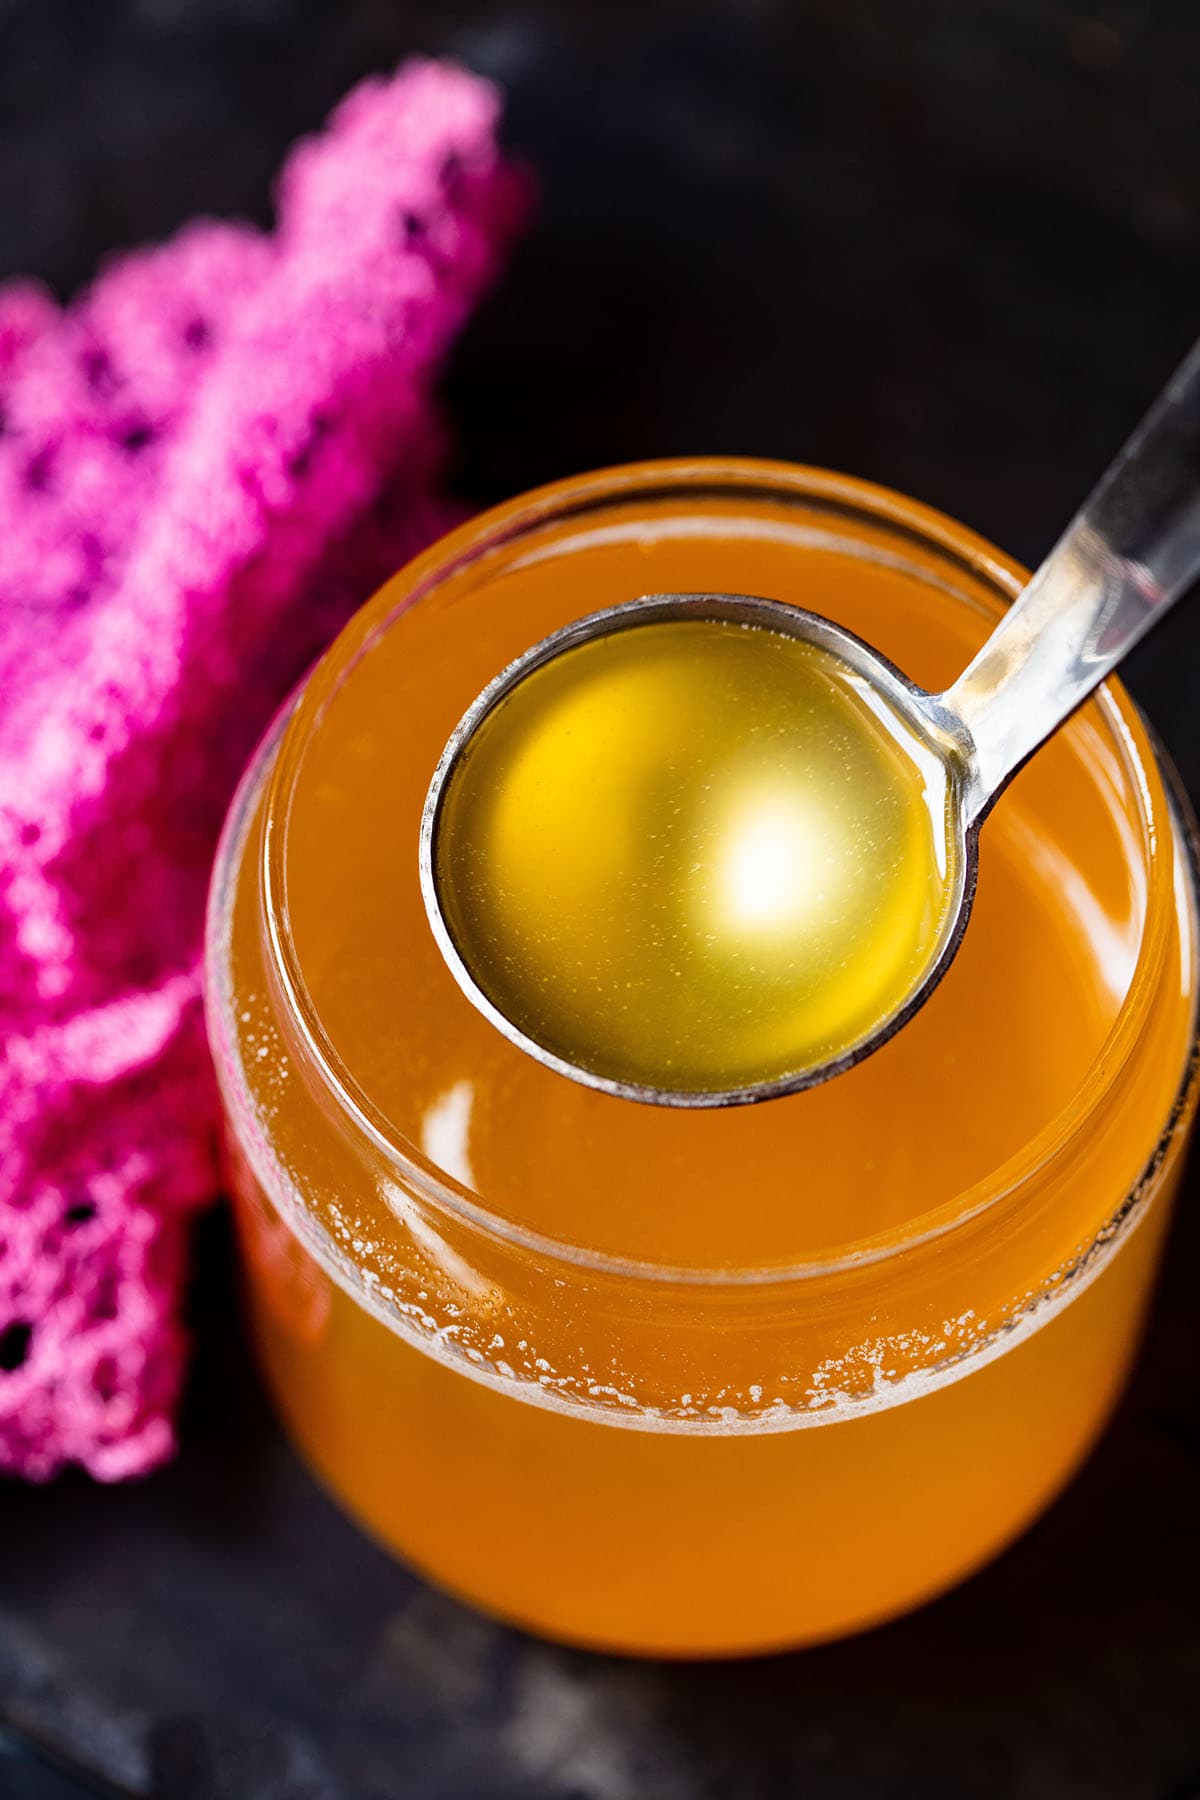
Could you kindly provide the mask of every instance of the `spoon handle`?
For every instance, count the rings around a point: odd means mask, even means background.
[[[1193,349],[986,644],[939,702],[966,727],[975,748],[964,800],[968,823],[980,818],[1013,773],[1164,615],[1200,572],[1200,342]]]

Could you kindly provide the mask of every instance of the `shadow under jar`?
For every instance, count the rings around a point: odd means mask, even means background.
[[[624,1652],[705,1655],[759,1651],[831,1638],[899,1613],[955,1582],[1011,1540],[1068,1479],[1112,1410],[1135,1347],[1195,1101],[1196,892],[1182,817],[1135,708],[1112,681],[1018,775],[982,831],[977,907],[959,957],[926,1007],[882,1051],[827,1085],[758,1107],[692,1112],[639,1105],[574,1084],[526,1057],[472,1008],[443,963],[424,916],[416,861],[422,802],[441,747],[472,697],[521,650],[577,616],[645,592],[710,589],[767,595],[845,623],[933,691],[958,675],[1025,578],[1016,564],[944,516],[868,484],[784,464],[700,459],[603,471],[526,495],[464,526],[398,574],[351,622],[264,743],[234,804],[218,860],[208,926],[208,1006],[254,1330],[269,1383],[296,1445],[365,1528],[434,1580],[489,1611],[551,1636]]]

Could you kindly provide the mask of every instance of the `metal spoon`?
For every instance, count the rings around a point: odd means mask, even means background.
[[[465,995],[511,1041],[558,1073],[624,1098],[682,1107],[709,1107],[748,1103],[800,1090],[836,1075],[880,1047],[922,1006],[952,960],[966,928],[976,883],[978,831],[995,800],[1023,763],[1082,703],[1200,574],[1200,349],[1198,343],[968,669],[944,693],[930,694],[912,683],[867,644],[829,620],[782,603],[746,595],[659,594],[606,609],[555,632],[504,669],[468,710],[446,745],[427,794],[420,835],[420,882],[431,927],[448,966]],[[655,621],[688,617],[763,624],[830,652],[869,683],[876,695],[944,762],[951,810],[953,890],[928,962],[903,998],[865,1034],[830,1058],[790,1070],[775,1079],[719,1089],[659,1086],[582,1066],[534,1039],[494,1003],[469,967],[449,926],[438,879],[437,837],[446,789],[482,722],[534,671],[589,640]]]

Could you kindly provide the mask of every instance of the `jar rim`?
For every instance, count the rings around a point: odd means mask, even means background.
[[[1003,599],[1014,599],[1028,577],[1019,564],[940,512],[869,482],[800,465],[744,458],[687,458],[624,465],[554,482],[492,508],[443,537],[398,573],[353,619],[295,696],[246,776],[266,775],[260,874],[265,955],[291,1031],[345,1124],[364,1139],[415,1198],[514,1249],[602,1276],[715,1289],[778,1286],[884,1262],[950,1235],[1029,1184],[1080,1136],[1133,1055],[1153,1003],[1174,904],[1172,809],[1153,746],[1131,700],[1119,683],[1108,681],[1095,698],[1135,794],[1147,880],[1146,906],[1134,971],[1103,1045],[1066,1105],[1008,1160],[946,1203],[898,1227],[792,1263],[745,1268],[676,1267],[614,1255],[540,1232],[491,1209],[483,1198],[434,1165],[384,1119],[343,1062],[326,1033],[306,982],[289,924],[285,854],[289,808],[307,745],[320,724],[326,701],[401,612],[489,553],[542,527],[627,502],[699,496],[728,500],[740,495],[818,505],[824,512],[868,522],[950,563]],[[253,786],[233,809],[219,856],[215,896],[236,850],[236,814],[244,834]],[[1188,1093],[1195,1056],[1185,1056],[1178,1101]]]

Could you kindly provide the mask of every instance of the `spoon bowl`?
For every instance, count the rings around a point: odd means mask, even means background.
[[[552,1070],[620,1098],[676,1107],[707,1108],[746,1104],[797,1092],[852,1066],[892,1036],[927,999],[951,961],[965,930],[976,885],[977,827],[966,823],[960,797],[969,779],[969,746],[935,696],[926,693],[860,637],[822,616],[772,598],[728,593],[668,593],[644,596],[594,612],[551,634],[512,662],[476,698],[449,739],[435,771],[423,811],[419,855],[421,888],[431,928],[451,973],[472,1004],[509,1040]],[[947,834],[944,901],[916,980],[907,982],[896,1003],[877,1010],[867,1027],[851,1034],[835,1055],[801,1056],[768,1078],[735,1080],[713,1085],[628,1078],[567,1055],[519,1019],[484,976],[446,897],[452,884],[441,845],[448,793],[484,727],[537,671],[590,644],[650,626],[686,621],[736,626],[770,633],[813,648],[840,666],[855,689],[870,696],[873,710],[889,715],[893,730],[922,768]]]

